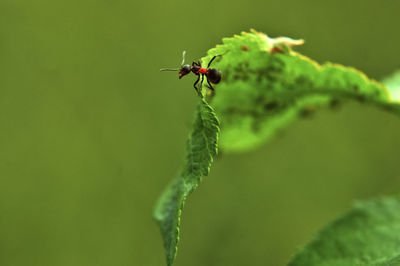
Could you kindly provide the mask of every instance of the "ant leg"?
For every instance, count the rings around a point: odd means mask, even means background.
[[[198,77],[195,83],[194,82],[194,87],[197,92],[198,90],[196,86],[196,85],[199,81],[200,79],[200,75],[198,75]]]
[[[202,87],[202,86],[204,79],[205,74],[202,74],[202,76],[200,86],[200,90]]]
[[[192,66],[197,66],[201,67],[201,64],[199,62],[201,61],[195,62],[197,61],[193,61],[192,64]]]
[[[214,56],[208,64],[207,67],[208,69],[213,61],[217,56]]]
[[[209,87],[213,92],[215,90],[209,81],[207,77],[207,82],[209,86]]]

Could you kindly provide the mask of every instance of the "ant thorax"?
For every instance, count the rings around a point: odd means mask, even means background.
[[[200,70],[201,66],[200,66],[194,62],[193,63],[191,69],[192,72],[196,74],[198,74],[199,70]]]

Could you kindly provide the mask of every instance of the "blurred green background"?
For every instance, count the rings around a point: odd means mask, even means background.
[[[164,252],[158,227],[152,219],[152,210],[158,196],[178,170],[183,159],[185,142],[190,129],[197,98],[192,87],[195,78],[189,76],[179,81],[176,73],[159,73],[160,67],[175,67],[180,64],[182,50],[186,49],[189,61],[203,56],[223,38],[254,28],[273,37],[281,35],[306,39],[306,44],[297,50],[321,62],[330,61],[357,67],[371,77],[381,79],[400,67],[399,46],[400,2],[396,0],[372,1],[349,0],[326,1],[146,1],[108,0],[0,0],[0,266],[164,265]],[[316,230],[347,210],[353,200],[400,192],[400,119],[392,114],[351,102],[336,111],[322,110],[310,119],[298,121],[267,145],[249,153],[232,155],[222,154],[216,162],[209,176],[187,202],[183,215],[182,234],[176,265],[284,265],[299,246],[307,242]]]

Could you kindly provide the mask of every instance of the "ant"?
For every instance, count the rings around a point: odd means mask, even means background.
[[[207,68],[203,68],[202,69],[200,60],[197,62],[193,62],[191,66],[188,64],[184,65],[186,51],[183,51],[183,55],[182,56],[183,58],[180,69],[173,69],[168,68],[160,69],[160,71],[177,71],[179,70],[179,79],[188,74],[191,72],[198,76],[198,77],[193,86],[197,92],[199,92],[198,88],[196,86],[199,81],[201,75],[200,89],[202,85],[204,80],[204,76],[205,76],[210,89],[213,91],[215,90],[211,83],[216,84],[220,82],[221,78],[221,74],[220,70],[213,68],[209,68],[211,64],[217,56],[214,56],[209,63],[208,62]]]

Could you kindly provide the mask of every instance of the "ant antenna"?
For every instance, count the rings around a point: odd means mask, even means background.
[[[159,70],[161,71],[178,71],[179,69],[165,68],[161,69]]]
[[[178,71],[181,69],[174,68],[176,69],[172,68],[162,68],[164,69],[160,69],[160,71]],[[184,49],[182,56],[183,59],[182,60],[181,66],[183,66],[185,60],[185,56],[186,52]]]
[[[186,52],[184,49],[182,56],[183,59],[181,65],[184,65],[185,57]]]

